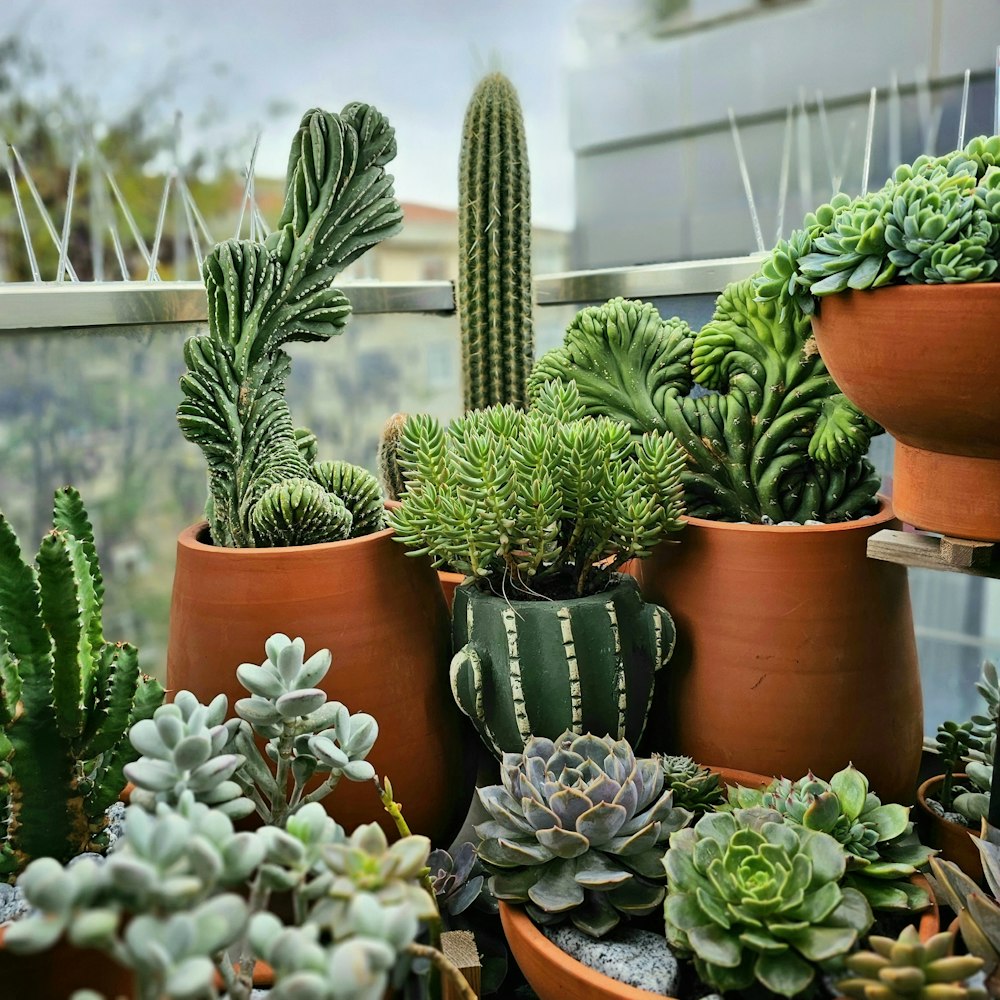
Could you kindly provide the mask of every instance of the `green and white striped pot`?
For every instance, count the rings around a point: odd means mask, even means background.
[[[529,736],[557,737],[567,730],[624,737],[636,745],[643,731],[652,699],[656,672],[671,658],[676,638],[672,617],[663,607],[643,601],[634,578],[620,574],[614,586],[602,593],[560,601],[509,600],[480,591],[467,581],[455,591],[452,628],[454,655],[449,673],[455,702],[469,716],[484,742],[497,754],[521,751]]]

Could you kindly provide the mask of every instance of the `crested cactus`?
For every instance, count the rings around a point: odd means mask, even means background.
[[[479,82],[468,107],[464,123],[459,180],[459,270],[457,297],[462,336],[463,395],[467,411],[502,404],[527,406],[526,382],[533,358],[529,170],[523,121],[516,90],[507,78],[496,72]]]
[[[501,767],[502,785],[478,789],[479,797],[491,819],[475,828],[480,840],[478,855],[492,874],[489,886],[499,900],[523,903],[534,921],[548,925],[569,918],[576,927],[597,938],[612,930],[623,917],[651,914],[664,899],[663,851],[667,838],[691,819],[691,813],[674,806],[671,792],[663,788],[663,773],[656,759],[637,759],[627,741],[566,733],[555,740],[531,738],[521,754],[506,754]]]
[[[673,433],[688,462],[681,475],[689,515],[725,521],[844,521],[872,511],[879,478],[864,456],[876,426],[840,393],[811,342],[808,320],[787,302],[756,302],[753,278],[728,286],[719,297],[713,318],[695,335],[682,319],[663,320],[652,305],[619,298],[581,311],[569,325],[563,346],[546,353],[535,366],[529,385],[534,394],[549,380],[575,380],[587,414],[627,421],[635,435],[656,431]],[[713,392],[697,398],[688,394],[695,383]]]
[[[102,620],[104,588],[91,526],[79,494],[68,486],[55,492],[53,530],[43,539],[34,568],[22,560],[18,542],[7,520],[0,514],[0,815],[0,878],[11,880],[32,858],[51,857],[63,862],[82,852],[101,850],[105,845],[106,812],[124,788],[123,768],[137,756],[125,734],[130,726],[150,716],[164,698],[160,684],[140,673],[136,647],[104,639]]]
[[[184,398],[177,410],[183,436],[202,448],[209,465],[209,521],[213,543],[234,548],[297,545],[338,540],[382,528],[382,513],[371,506],[378,484],[361,468],[346,474],[337,464],[315,463],[315,443],[308,431],[294,428],[284,394],[291,364],[283,345],[295,341],[326,341],[343,330],[351,309],[346,296],[329,284],[344,267],[400,228],[401,213],[385,166],[396,154],[394,131],[376,108],[350,103],[338,116],[316,109],[306,113],[292,145],[286,201],[276,229],[264,243],[231,240],[217,246],[205,260],[204,275],[209,301],[209,334],[190,339],[185,346],[186,373],[180,380]]]
[[[396,413],[387,420],[381,431],[378,445],[377,460],[378,481],[387,499],[391,501],[400,501],[405,490],[405,481],[402,469],[399,463],[399,450],[402,437],[408,418],[408,414]]]

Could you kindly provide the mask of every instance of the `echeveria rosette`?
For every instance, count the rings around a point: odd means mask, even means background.
[[[664,776],[664,785],[666,790],[672,791],[674,804],[698,814],[713,810],[725,802],[724,786],[718,773],[696,763],[690,756],[665,756],[659,759]]]
[[[832,835],[847,851],[847,872],[844,883],[861,891],[873,909],[910,910],[922,909],[931,903],[927,893],[909,881],[910,876],[926,866],[935,852],[919,843],[909,816],[909,808],[893,803],[884,804],[869,789],[867,778],[852,765],[833,775],[829,783],[810,774],[798,780],[776,779],[764,791],[735,786],[729,790],[729,804],[735,808],[764,807],[778,811],[788,820],[808,829]]]
[[[489,887],[498,899],[522,904],[537,923],[550,924],[569,918],[575,926],[596,938],[605,935],[624,917],[653,913],[664,897],[662,858],[667,836],[691,820],[691,812],[673,806],[672,793],[663,789],[663,773],[657,759],[636,759],[627,741],[566,733],[555,741],[533,736],[521,754],[505,754],[501,768],[502,785],[479,789],[479,796],[491,819],[475,828],[481,840],[477,853],[492,874]]]
[[[721,991],[747,989],[757,981],[773,994],[792,998],[813,986],[818,968],[833,964],[852,949],[874,920],[863,894],[840,884],[847,866],[847,854],[832,836],[783,821],[780,813],[759,807],[704,815],[695,826],[673,833],[663,862],[668,881],[665,913],[667,940],[674,949],[691,956],[701,980]]]

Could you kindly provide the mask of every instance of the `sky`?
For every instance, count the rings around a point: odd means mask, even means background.
[[[451,207],[456,203],[459,146],[465,106],[478,78],[495,67],[508,75],[518,89],[524,113],[532,178],[532,215],[537,225],[569,229],[573,226],[573,158],[569,147],[564,75],[572,44],[573,0],[177,0],[1,0],[0,35],[17,34],[42,48],[48,64],[105,112],[123,106],[154,82],[168,89],[159,112],[171,119],[176,108],[184,115],[182,154],[199,141],[197,120],[207,108],[216,112],[213,139],[226,130],[248,143],[247,158],[255,131],[263,130],[256,171],[265,176],[283,176],[290,141],[303,111],[315,105],[335,111],[355,99],[376,105],[395,126],[399,152],[392,168],[399,200]]]

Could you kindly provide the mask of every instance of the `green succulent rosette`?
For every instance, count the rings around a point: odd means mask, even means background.
[[[836,774],[828,782],[809,774],[799,780],[777,779],[763,790],[735,786],[729,790],[729,805],[734,808],[765,807],[781,813],[786,819],[807,829],[831,835],[847,851],[847,871],[844,884],[855,888],[864,895],[874,910],[918,910],[930,905],[930,898],[925,890],[909,881],[910,876],[926,866],[935,852],[919,842],[909,817],[909,808],[893,803],[884,803],[870,790],[866,776],[851,765]]]
[[[674,806],[671,791],[664,791],[662,770],[657,759],[636,759],[627,741],[566,733],[556,741],[535,737],[527,742],[523,754],[504,754],[501,785],[480,789],[479,796],[491,819],[475,828],[480,840],[477,853],[492,874],[489,886],[498,899],[523,904],[536,923],[553,924],[568,918],[575,926],[594,937],[602,937],[625,917],[651,914],[663,901],[665,876],[662,863],[667,837],[690,821],[692,813]]]
[[[778,811],[758,807],[704,815],[695,826],[673,833],[663,862],[668,881],[665,914],[667,940],[677,952],[691,955],[700,979],[720,991],[748,989],[756,982],[775,995],[793,997],[809,989],[817,978],[817,968],[831,966],[849,952],[874,921],[866,898],[854,888],[840,885],[847,867],[847,856],[842,846],[828,834],[786,822]]]
[[[673,800],[675,805],[699,814],[715,809],[725,802],[724,786],[718,773],[696,763],[690,756],[663,756],[660,761],[664,776],[665,788],[673,792]]]

